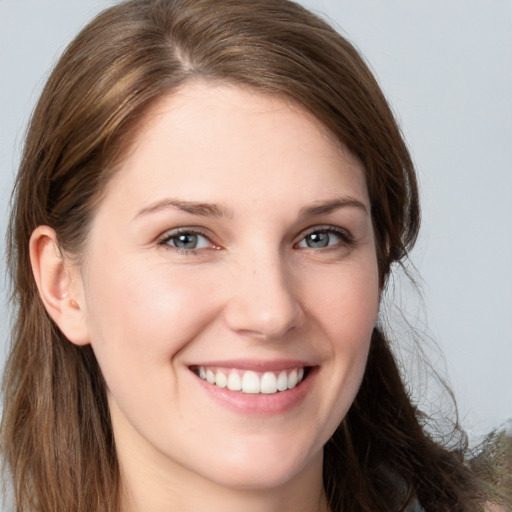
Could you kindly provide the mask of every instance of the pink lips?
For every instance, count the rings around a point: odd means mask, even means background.
[[[298,367],[306,367],[315,366],[313,363],[301,360],[284,359],[264,361],[264,360],[237,359],[235,360],[228,360],[206,361],[192,365],[197,367],[201,366],[206,367],[221,367],[232,368],[242,370],[250,370],[258,372],[287,370]]]
[[[214,400],[224,406],[239,413],[254,415],[272,415],[281,414],[290,410],[297,406],[304,400],[314,381],[318,367],[302,360],[275,360],[271,361],[239,360],[206,361],[189,367],[195,374],[198,383],[207,394]],[[270,388],[262,384],[261,393],[258,384],[253,388],[254,381],[260,378],[262,383],[277,378],[277,374],[281,377],[286,376],[293,382],[288,381],[288,386],[280,387],[277,391],[270,383]],[[225,374],[243,381],[244,392],[241,385],[232,385],[232,378],[228,390]],[[221,367],[222,383],[216,382],[212,372]],[[208,380],[206,380],[205,369],[208,369]],[[201,378],[198,374],[201,369]]]

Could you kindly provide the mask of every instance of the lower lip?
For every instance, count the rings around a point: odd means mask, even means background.
[[[293,409],[301,404],[310,390],[317,373],[317,366],[309,370],[308,376],[295,387],[286,391],[279,392],[272,394],[256,393],[258,394],[243,393],[239,391],[232,391],[226,388],[221,388],[202,379],[198,376],[194,374],[197,381],[208,394],[213,399],[222,405],[239,413],[251,415],[270,416],[284,413]]]

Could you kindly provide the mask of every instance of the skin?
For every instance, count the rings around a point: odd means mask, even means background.
[[[72,343],[92,345],[105,378],[124,485],[124,511],[161,512],[165,511],[271,512],[328,510],[322,486],[322,453],[324,445],[350,408],[362,379],[372,330],[377,318],[380,291],[369,200],[362,165],[330,136],[318,120],[289,102],[237,87],[194,83],[159,102],[150,113],[125,161],[110,183],[94,217],[80,268],[69,265],[58,254],[54,232],[43,225],[32,235],[31,250],[34,271],[46,308]],[[302,384],[307,391],[294,405],[272,414],[237,409],[213,398],[191,367],[202,362],[236,359],[262,365],[277,360],[301,360],[315,370]],[[178,248],[177,229],[201,233],[196,250]],[[183,211],[184,201],[212,204],[207,211]],[[320,236],[328,244],[322,248],[310,243]],[[329,204],[326,212],[311,207]]]

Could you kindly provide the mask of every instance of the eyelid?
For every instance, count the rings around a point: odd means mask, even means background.
[[[220,246],[213,241],[211,235],[202,228],[193,226],[188,227],[180,227],[168,230],[158,237],[156,241],[157,245],[172,250],[182,253],[194,254],[195,252],[205,250],[205,248],[199,249],[181,249],[168,244],[169,240],[182,234],[191,234],[201,236],[207,239],[211,246],[207,249],[220,249]]]
[[[350,246],[355,244],[355,238],[348,229],[339,226],[327,225],[316,225],[318,226],[313,226],[303,231],[302,231],[294,245],[294,247],[297,247],[299,243],[303,241],[306,237],[314,233],[331,233],[335,234],[341,238],[344,246]],[[322,249],[325,250],[331,248],[335,248],[339,245],[332,245]],[[313,249],[316,250],[321,250],[319,249]]]
[[[206,249],[221,249],[220,245],[213,241],[210,233],[202,227],[192,226],[183,226],[168,230],[158,237],[156,241],[157,245],[161,246],[167,249],[182,253],[193,254],[199,251],[203,251]],[[355,244],[355,238],[348,229],[339,226],[329,225],[315,225],[303,230],[297,238],[292,247],[298,248],[298,244],[304,240],[308,236],[314,233],[331,233],[336,235],[342,239],[341,245],[346,246],[351,246]],[[204,237],[209,241],[211,247],[196,249],[181,249],[168,244],[169,240],[181,234],[192,234]],[[320,249],[311,249],[314,250],[322,250],[334,249],[340,246],[340,244],[336,244]]]

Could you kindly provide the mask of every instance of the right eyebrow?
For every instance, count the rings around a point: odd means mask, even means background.
[[[301,210],[300,217],[313,217],[317,215],[325,215],[342,208],[351,207],[356,208],[368,215],[368,210],[363,202],[350,196],[345,196],[322,202],[317,202],[310,206],[305,207]]]
[[[231,217],[233,216],[232,212],[216,204],[190,201],[186,201],[169,198],[166,198],[152,203],[138,211],[133,219],[167,209],[173,209],[199,216],[212,217]]]

